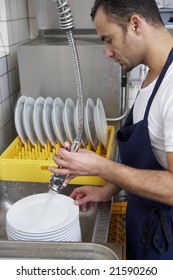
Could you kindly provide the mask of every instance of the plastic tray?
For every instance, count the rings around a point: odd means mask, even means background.
[[[29,141],[25,146],[21,141],[18,136],[4,152],[0,157],[0,179],[6,181],[13,181],[36,182],[49,182],[50,180],[51,173],[48,169],[49,166],[56,166],[52,159],[52,155],[57,152],[61,145],[59,141],[54,149],[49,142],[43,147],[39,142],[33,147]],[[113,153],[115,133],[115,129],[114,126],[108,126],[109,136],[108,147],[107,152],[101,143],[98,144],[96,153],[111,160]],[[72,184],[83,184],[102,185],[106,182],[104,180],[98,177],[94,176],[84,176],[80,177],[77,177],[70,182]],[[88,143],[87,149],[92,150],[91,143]]]

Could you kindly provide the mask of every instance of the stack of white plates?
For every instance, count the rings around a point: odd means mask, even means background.
[[[74,204],[74,200],[67,196],[59,194],[49,193],[38,194],[29,196],[18,201],[11,206],[7,213],[6,218],[6,229],[7,235],[9,240],[36,241],[47,241],[70,242],[81,242],[81,231],[79,217],[79,207]]]

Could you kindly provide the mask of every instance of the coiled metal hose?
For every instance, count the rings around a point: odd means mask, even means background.
[[[59,17],[60,29],[65,30],[72,55],[73,63],[75,72],[76,86],[77,91],[78,111],[78,118],[79,122],[78,123],[78,127],[77,131],[76,138],[72,144],[71,149],[72,152],[76,152],[78,149],[81,143],[82,136],[84,127],[84,106],[83,87],[81,73],[78,54],[74,38],[73,31],[74,25],[72,13],[70,8],[68,4],[67,5],[68,0],[53,0],[53,2],[56,6],[57,13]]]

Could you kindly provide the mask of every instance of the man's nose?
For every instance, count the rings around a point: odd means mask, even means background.
[[[107,58],[112,58],[114,54],[113,50],[109,47],[107,46],[105,46],[104,53]]]

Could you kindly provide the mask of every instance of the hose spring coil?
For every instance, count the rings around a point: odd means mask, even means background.
[[[57,13],[59,17],[60,28],[63,30],[67,30],[73,28],[74,26],[73,18],[71,10],[68,4],[67,5],[68,0],[53,0],[52,2],[54,3],[56,7]]]

